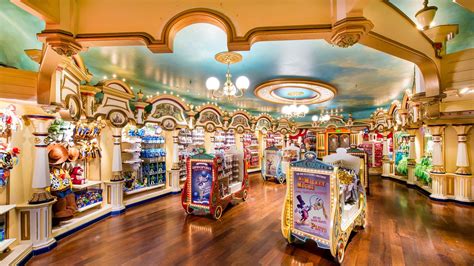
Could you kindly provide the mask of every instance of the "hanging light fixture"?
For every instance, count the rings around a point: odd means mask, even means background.
[[[416,13],[415,16],[422,30],[426,30],[430,28],[430,26],[434,19],[436,12],[438,8],[435,6],[428,6],[428,0],[424,0],[423,4],[423,8]]]
[[[211,77],[207,79],[206,84],[207,89],[212,92],[212,96],[216,98],[228,98],[226,99],[242,97],[244,95],[244,91],[249,88],[250,82],[248,78],[244,76],[237,77],[236,84],[232,82],[230,70],[230,65],[241,61],[243,56],[235,52],[222,52],[215,55],[215,59],[219,62],[227,65],[226,80],[223,87],[221,89],[219,80],[215,77]]]
[[[296,101],[292,104],[283,106],[281,111],[284,116],[288,118],[296,118],[303,117],[308,113],[309,109],[306,105],[298,105],[297,106]]]

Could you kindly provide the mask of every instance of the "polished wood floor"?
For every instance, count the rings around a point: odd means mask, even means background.
[[[53,251],[33,258],[28,265],[210,265],[288,265],[292,264],[319,265],[330,265],[335,264],[328,250],[319,250],[313,242],[300,245],[288,245],[280,232],[280,213],[286,186],[264,181],[254,174],[251,178],[251,193],[248,201],[227,209],[219,221],[204,217],[185,215],[180,203],[179,195],[169,196],[141,206],[130,209],[123,215],[106,219],[95,224],[60,241]],[[371,194],[368,198],[368,225],[366,229],[354,234],[348,245],[344,265],[474,265],[474,207],[467,207],[449,203],[434,203],[418,192],[403,185],[377,177],[371,177]]]

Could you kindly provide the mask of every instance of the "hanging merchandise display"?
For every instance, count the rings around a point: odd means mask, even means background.
[[[151,123],[147,123],[143,128],[137,128],[133,126],[128,126],[123,129],[122,134],[122,152],[125,154],[123,160],[124,168],[123,172],[125,180],[124,187],[125,196],[141,192],[153,187],[164,187],[166,180],[166,157],[165,140],[163,136],[161,127]]]
[[[100,177],[97,172],[90,170],[91,166],[95,159],[100,159],[102,155],[98,140],[100,134],[102,129],[105,125],[102,121],[86,122],[73,122],[56,119],[50,126],[48,132],[48,139],[49,144],[47,148],[50,168],[50,177],[51,181],[50,190],[52,195],[56,197],[57,201],[53,206],[53,224],[61,226],[68,223],[64,221],[72,219],[76,213],[80,213],[90,209],[93,207],[100,206],[102,202],[102,193]]]
[[[188,170],[186,183],[181,193],[182,206],[188,214],[203,215],[211,214],[216,220],[221,217],[224,209],[232,202],[245,201],[248,195],[249,183],[246,164],[243,153],[239,152],[235,149],[229,149],[226,153],[206,154],[202,148],[199,153],[187,159],[187,166]]]
[[[275,179],[282,184],[285,180],[283,171],[282,160],[283,155],[282,151],[275,146],[270,146],[272,147],[266,148],[263,152],[262,161],[261,165],[262,165],[261,173],[262,171],[262,177],[265,181],[271,178]]]
[[[187,158],[196,154],[197,154],[199,148],[204,148],[204,128],[200,127],[196,127],[195,129],[191,130],[184,128],[179,130],[178,137],[178,156],[179,160],[178,165],[180,170],[179,175],[180,181],[180,185],[184,184],[186,177],[187,170],[186,169],[186,162]]]
[[[282,177],[284,181],[285,181],[289,171],[289,168],[290,164],[299,160],[300,160],[301,150],[293,143],[287,147],[283,149],[282,154]]]
[[[17,147],[12,147],[11,143],[11,136],[13,132],[20,128],[22,124],[21,119],[17,116],[15,112],[16,108],[12,104],[6,108],[0,110],[0,188],[7,186],[10,176],[10,172],[13,168],[19,161],[18,156],[21,150]]]
[[[266,138],[266,145],[267,149],[269,147],[276,146],[276,147],[281,149],[284,145],[284,141],[283,136],[279,133],[274,133],[268,132]]]
[[[309,239],[315,241],[320,248],[329,249],[332,254],[341,264],[344,258],[345,249],[351,233],[356,226],[365,227],[366,201],[365,191],[358,177],[360,166],[360,159],[346,153],[345,149],[339,148],[334,155],[325,156],[324,162],[317,160],[317,154],[313,152],[307,152],[304,159],[290,164],[290,171],[287,182],[288,188],[283,207],[282,224],[282,233],[289,243],[293,243],[297,240],[305,241]]]
[[[243,140],[243,145],[245,154],[246,152],[246,157],[248,157],[249,163],[249,170],[255,169],[259,169],[260,167],[260,160],[259,156],[260,152],[260,146],[258,142],[258,138],[256,137],[254,133],[244,133],[242,138]]]

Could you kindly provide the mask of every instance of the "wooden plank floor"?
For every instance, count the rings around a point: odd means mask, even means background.
[[[180,195],[169,196],[147,204],[127,210],[125,214],[103,220],[60,241],[53,251],[33,258],[28,265],[207,265],[329,265],[335,264],[328,250],[319,250],[313,242],[300,245],[288,245],[280,233],[280,218],[285,186],[269,182],[263,182],[258,175],[252,175],[251,180],[251,188],[250,197],[248,201],[227,209],[219,221],[204,217],[194,216],[186,216],[180,204]],[[474,208],[462,206],[451,203],[436,203],[412,189],[400,184],[373,176],[371,180],[371,194],[368,199],[368,225],[366,229],[354,234],[348,246],[344,265],[474,265]]]

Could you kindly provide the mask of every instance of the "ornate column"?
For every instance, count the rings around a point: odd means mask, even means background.
[[[80,89],[82,102],[82,105],[85,111],[85,114],[87,118],[93,118],[95,107],[95,96],[99,91],[100,93],[100,89],[96,87],[87,85],[81,85]]]
[[[442,137],[444,130],[445,126],[430,126],[430,130],[432,134],[433,142],[432,163],[433,165],[430,174],[432,181],[432,191],[431,198],[440,199],[447,199],[446,194],[446,176],[443,156],[442,145]]]
[[[175,130],[171,133],[173,134],[172,139],[173,140],[172,167],[168,175],[171,179],[170,181],[171,189],[172,192],[177,192],[181,191],[180,185],[180,175],[179,156],[179,152],[178,154],[179,148],[179,137],[178,139],[179,131]]]
[[[33,162],[33,172],[32,181],[33,195],[29,202],[31,204],[39,204],[55,200],[54,197],[46,190],[50,185],[49,166],[49,162],[47,149],[48,143],[47,139],[49,126],[55,118],[55,116],[47,115],[27,115],[26,117],[33,125],[35,130],[33,134],[35,136],[34,140],[35,148],[35,156]]]
[[[135,116],[137,125],[144,125],[145,123],[145,107],[149,105],[148,103],[142,101],[139,101],[135,102]]]
[[[122,172],[121,143],[121,136],[122,128],[112,126],[113,145],[112,162],[112,176],[111,181],[122,181],[123,179]]]
[[[389,148],[389,143],[388,136],[389,132],[385,131],[387,132],[382,133],[383,137],[383,155],[382,162],[383,160],[382,175],[384,176],[388,176],[391,174],[390,167]]]
[[[408,178],[407,183],[413,186],[416,182],[415,170],[416,162],[416,152],[415,139],[416,129],[410,129],[408,130],[409,136],[409,144],[408,167]]]
[[[460,126],[453,126],[457,133],[458,140],[457,155],[456,165],[457,167],[455,174],[455,185],[454,189],[455,199],[459,201],[468,202],[472,202],[472,191],[471,193],[472,185],[472,175],[470,169],[470,164],[468,154],[467,139],[467,135],[472,126],[470,125],[462,125]]]

